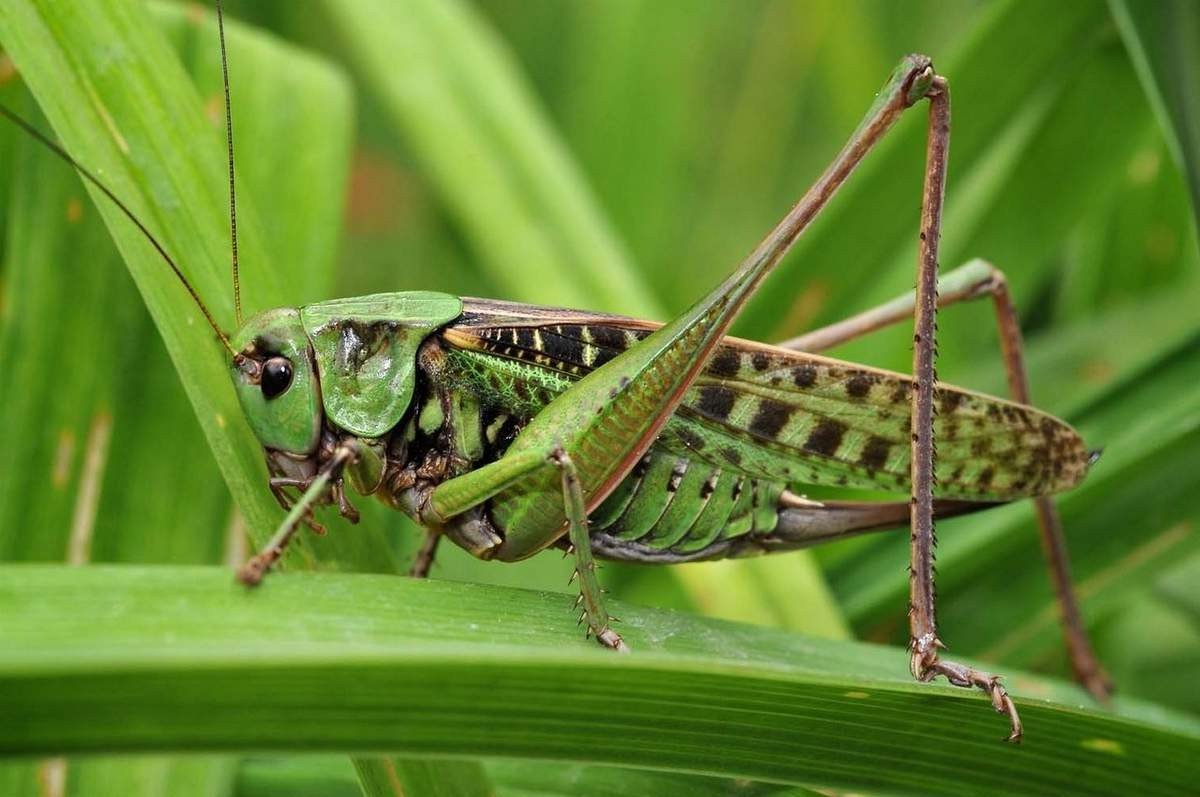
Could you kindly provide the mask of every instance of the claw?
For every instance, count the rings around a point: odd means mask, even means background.
[[[236,573],[236,578],[239,582],[248,587],[254,587],[260,584],[269,566],[267,563],[263,562],[261,556],[256,555],[241,566]]]
[[[920,640],[915,644],[912,659],[914,674],[920,672],[918,680],[926,682],[931,681],[938,675],[943,675],[951,685],[967,688],[977,688],[987,694],[995,711],[1010,718],[1010,733],[1004,741],[1019,743],[1023,734],[1023,727],[1014,702],[1003,685],[999,676],[988,674],[954,662],[942,661],[936,654],[936,647],[945,647],[933,637]]]
[[[624,642],[620,635],[609,627],[607,627],[596,633],[597,641],[603,645],[620,653],[629,653],[630,649]]]
[[[311,510],[302,518],[302,522],[315,534],[319,536],[325,536],[327,532],[327,528],[316,520]]]

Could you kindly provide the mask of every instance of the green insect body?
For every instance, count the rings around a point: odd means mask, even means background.
[[[316,474],[335,437],[354,435],[378,476],[351,480],[356,489],[427,522],[421,510],[435,486],[500,458],[531,420],[584,376],[643,342],[658,325],[633,319],[424,293],[398,293],[316,304],[296,311],[273,311],[250,321],[234,340],[247,357],[234,367],[239,396],[252,426],[268,450],[273,474],[300,479]],[[591,530],[598,556],[637,561],[676,562],[793,549],[833,536],[901,523],[907,504],[882,502],[850,512],[848,502],[814,506],[798,498],[807,484],[906,492],[910,488],[909,412],[911,377],[734,339],[724,340],[648,451],[591,512]],[[939,389],[937,496],[944,514],[1071,488],[1086,474],[1090,455],[1071,426],[1032,408],[943,385]],[[561,540],[566,531],[517,546],[507,544],[513,529],[487,502],[475,513],[445,526],[447,536],[479,557],[518,560]],[[297,364],[287,391],[267,400],[246,362],[266,362],[280,355]]]

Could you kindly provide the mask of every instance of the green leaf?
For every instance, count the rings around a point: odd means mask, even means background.
[[[654,316],[657,305],[628,262],[627,255],[603,219],[581,175],[544,118],[511,55],[474,10],[458,0],[406,0],[402,2],[325,3],[325,9],[350,44],[351,55],[400,134],[408,140],[494,280],[510,298],[590,307]]]
[[[226,264],[228,259],[227,203],[220,135],[204,117],[198,93],[161,35],[131,6],[107,0],[64,9],[51,3],[13,2],[0,7],[0,38],[66,149],[103,178],[178,259],[190,280],[223,325],[232,321]],[[267,529],[279,511],[261,491],[263,468],[259,451],[242,419],[228,378],[224,355],[189,298],[147,242],[107,200],[95,194],[99,208],[148,306],[221,469],[253,528]],[[260,269],[246,279],[247,297],[255,307],[268,295],[277,301],[283,296],[269,269]],[[260,237],[251,225],[241,241],[246,262],[268,262]]]
[[[903,650],[821,640],[619,605],[633,654],[617,656],[577,637],[562,597],[521,591],[360,575],[298,574],[279,576],[250,594],[219,569],[8,566],[0,568],[0,697],[11,720],[0,727],[0,753],[220,750],[334,750],[542,758],[610,764],[856,789],[935,794],[1008,792],[1032,783],[1060,794],[1177,793],[1193,783],[1200,754],[1200,722],[1122,698],[1112,714],[1082,708],[1078,689],[1021,674],[1010,679],[1029,733],[1023,747],[1002,744],[1005,724],[979,695],[959,689],[913,684],[906,676]]]
[[[867,159],[770,280],[770,284],[755,299],[739,329],[757,339],[776,340],[798,333],[797,323],[813,324],[835,320],[850,308],[860,309],[912,286],[926,132],[924,114],[914,113]],[[1028,3],[1010,2],[995,4],[955,46],[951,57],[933,51],[936,66],[950,80],[954,117],[947,197],[946,237],[950,240],[941,257],[947,266],[971,256],[994,256],[989,251],[954,252],[956,193],[984,178],[1008,135],[1019,135],[1024,120],[1048,91],[1051,98],[1061,93],[1094,49],[1100,28],[1107,20],[1100,4],[1063,3],[1030,14]],[[825,289],[817,313],[797,315],[797,290],[771,290],[772,286],[801,286],[819,279]],[[1000,261],[999,267],[1012,270],[1026,264]],[[995,200],[994,187],[983,207]],[[1086,163],[1079,162],[1079,173],[1087,173]]]
[[[572,797],[585,794],[591,797],[620,797],[631,794],[698,797],[810,797],[819,793],[801,787],[613,767],[563,764],[543,761],[491,760],[484,766],[495,785],[493,793],[501,797]],[[241,797],[356,797],[361,793],[353,769],[342,759],[326,756],[306,756],[283,759],[252,759],[239,766],[237,794]],[[447,769],[460,767],[462,761],[445,763]],[[416,794],[438,793],[412,790]]]
[[[1176,162],[1186,169],[1196,213],[1200,213],[1200,54],[1195,43],[1200,37],[1200,8],[1187,0],[1165,0],[1131,3],[1126,0],[1109,0],[1110,8],[1135,67],[1155,111]]]
[[[364,793],[370,797],[403,797],[408,794],[436,797],[487,797],[495,792],[481,762],[462,760],[450,762],[439,760],[424,760],[416,758],[366,758],[358,757],[353,763]]]

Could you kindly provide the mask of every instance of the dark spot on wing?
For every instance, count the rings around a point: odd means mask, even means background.
[[[876,436],[871,436],[865,446],[860,457],[860,463],[870,471],[876,471],[882,469],[886,463],[892,445],[886,440]]]
[[[762,352],[754,352],[751,358],[751,362],[754,369],[759,372],[766,371],[770,365],[770,359],[766,353]]]
[[[723,421],[728,417],[736,399],[735,391],[721,385],[706,385],[701,388],[697,409],[706,416],[714,420]]]
[[[811,387],[815,383],[817,375],[817,370],[814,365],[804,364],[794,368],[792,373],[794,384],[799,388],[805,389]]]
[[[721,450],[721,454],[724,459],[736,467],[740,465],[742,460],[741,453],[736,449],[732,447],[726,447]]]
[[[512,384],[512,392],[517,399],[524,402],[530,402],[532,399],[532,395],[528,385],[520,379],[515,379]]]
[[[804,444],[804,449],[824,456],[831,457],[837,452],[847,428],[845,424],[829,418],[823,418],[810,433]]]
[[[940,407],[941,414],[951,414],[960,406],[965,397],[962,393],[946,390],[939,391]]]
[[[788,405],[769,398],[764,398],[759,400],[759,407],[757,412],[750,423],[749,428],[753,434],[768,438],[775,438],[787,423],[791,413],[791,409]]]
[[[869,393],[874,380],[870,375],[861,372],[853,375],[846,383],[846,393],[852,398],[860,399],[866,397]]]
[[[714,354],[707,368],[709,374],[724,378],[736,377],[740,368],[740,358],[737,352],[730,348],[721,347]]]

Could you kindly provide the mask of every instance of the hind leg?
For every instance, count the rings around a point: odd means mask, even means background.
[[[1020,741],[1023,729],[1014,704],[997,677],[941,658],[940,651],[944,646],[937,633],[933,557],[935,543],[933,498],[935,442],[932,430],[936,385],[936,331],[938,254],[950,130],[949,86],[943,78],[936,78],[928,93],[929,115],[926,169],[921,213],[914,326],[913,385],[911,410],[910,597],[910,670],[918,681],[930,681],[942,674],[952,685],[978,688],[988,694],[996,711],[1006,714],[1010,721],[1009,741]]]
[[[1102,701],[1111,695],[1112,685],[1096,656],[1085,626],[1072,582],[1070,562],[1059,514],[1051,497],[1033,498],[1042,546],[1059,607],[1063,636],[1076,680]],[[989,262],[976,258],[938,279],[938,308],[962,301],[991,297],[994,307],[1002,355],[1011,399],[1022,404],[1032,404],[1017,313],[1004,274]],[[780,343],[782,347],[800,351],[819,352],[912,317],[916,302],[915,292],[911,292],[845,320]]]

